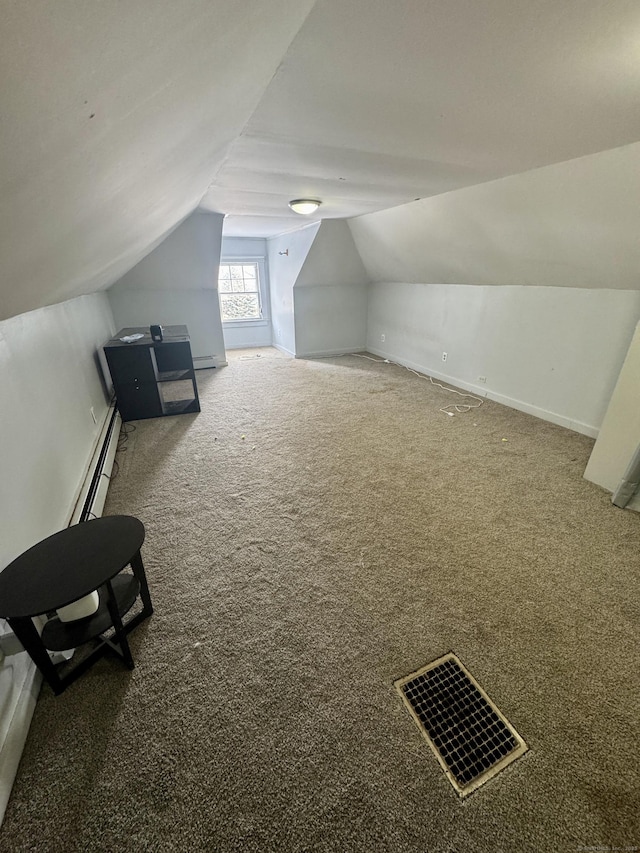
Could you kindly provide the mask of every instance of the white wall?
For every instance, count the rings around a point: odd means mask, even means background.
[[[365,284],[351,287],[327,286],[322,287],[304,288],[294,291],[296,327],[296,357],[320,357],[360,351],[366,349],[366,321],[367,289]]]
[[[339,354],[363,349],[366,341],[367,275],[348,226],[344,220],[323,220],[294,285],[295,352],[298,357]]]
[[[367,345],[368,350],[517,408],[588,435],[596,436],[640,311],[640,291],[612,291],[538,287],[492,287],[379,283],[370,286]],[[447,352],[447,363],[442,363],[442,351]]]
[[[0,540],[0,565],[4,565],[40,538],[64,526],[70,514],[72,499],[83,475],[99,430],[91,415],[92,406],[99,422],[104,419],[108,402],[98,364],[98,354],[115,329],[106,294],[101,293],[75,299],[14,317],[0,323],[0,397],[2,412],[0,423],[0,444],[3,448],[0,484],[0,513],[4,532]]]
[[[367,348],[512,405],[590,435],[597,435],[640,312],[640,240],[640,143],[352,219],[349,224],[368,273],[375,284],[370,287]],[[442,351],[449,353],[446,365],[441,360]]]
[[[298,357],[339,354],[365,348],[366,333],[367,275],[347,223],[342,220],[325,220],[267,241],[270,273],[273,344]]]
[[[220,214],[198,212],[191,215],[156,248],[114,285],[108,293],[117,329],[129,326],[169,325],[186,324],[189,330],[193,355],[197,358],[212,357],[214,365],[225,364],[225,352],[217,291],[217,280],[223,218]]]
[[[216,367],[225,363],[224,346],[220,322],[220,333],[216,333],[215,318],[219,316],[219,307],[217,291],[195,290],[170,291],[165,290],[127,290],[109,291],[109,298],[117,328],[132,327],[148,327],[152,324],[169,325],[187,325],[190,336],[193,358],[212,356]]]
[[[320,223],[313,223],[297,231],[267,240],[268,262],[270,273],[272,331],[274,345],[293,355],[296,351],[296,334],[294,314],[294,285],[320,226]]]
[[[264,320],[249,321],[235,325],[223,322],[223,329],[224,341],[226,349],[270,346],[272,342],[272,332],[270,316],[270,290],[269,271],[267,255],[267,242],[265,238],[222,237],[221,262],[224,263],[226,259],[253,258],[264,262],[264,274],[265,280],[263,285],[266,298],[263,305]]]
[[[258,237],[249,237],[227,236],[223,234],[222,239],[221,258],[226,256],[233,257],[266,257],[267,247],[266,242],[266,238]]]
[[[99,363],[102,345],[113,335],[115,327],[106,295],[102,293],[82,297],[0,321],[0,444],[2,448],[0,480],[0,516],[2,523],[0,542],[0,569],[25,550],[67,524],[108,408],[108,400]],[[34,696],[20,712],[16,711],[24,685],[33,681],[34,669],[26,654],[8,657],[0,668],[0,820],[23,744],[15,741],[16,717],[32,709]],[[97,424],[90,413],[93,406]]]

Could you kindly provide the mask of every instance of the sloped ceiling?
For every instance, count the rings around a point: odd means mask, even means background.
[[[571,160],[351,219],[348,223],[371,281],[434,284],[509,285],[640,290],[640,142]]]
[[[231,214],[224,233],[242,233],[242,215],[282,215],[291,198],[311,196],[322,200],[321,218],[350,217],[631,143],[640,139],[640,5],[637,0],[365,0],[318,0],[243,132],[234,143],[203,202],[203,207]]]
[[[313,0],[149,0],[88,2],[84,0],[0,0],[0,77],[2,81],[0,149],[0,319],[110,285],[150,251],[162,238],[195,208],[229,149],[252,113],[287,48],[313,4]]]
[[[281,232],[299,223],[285,206],[292,197],[310,195],[322,198],[322,217],[350,217],[640,140],[640,6],[636,0],[315,0],[99,0],[0,0],[0,74],[2,80],[0,146],[0,318],[109,286],[136,263],[197,206],[230,215],[225,233],[247,233],[242,216],[261,217],[261,234]]]

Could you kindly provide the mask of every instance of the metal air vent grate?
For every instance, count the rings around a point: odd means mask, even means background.
[[[416,672],[396,681],[395,685],[408,709],[433,750],[451,783],[461,797],[467,796],[524,753],[528,748],[526,744],[455,655],[449,653]]]

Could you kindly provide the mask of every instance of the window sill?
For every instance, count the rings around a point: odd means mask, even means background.
[[[264,319],[250,319],[242,320],[222,321],[223,328],[228,328],[252,326],[259,327],[265,327],[270,325],[270,320],[262,318]]]

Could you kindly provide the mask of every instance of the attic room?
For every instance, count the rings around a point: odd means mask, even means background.
[[[337,0],[68,2],[1,0],[0,388],[2,444],[0,574],[46,537],[126,516],[143,523],[130,566],[141,555],[153,609],[129,634],[133,668],[127,666],[116,618],[102,658],[57,696],[3,617],[0,622],[0,850],[542,851],[636,849],[640,838],[638,580],[640,481],[630,474],[640,438],[640,241],[640,8],[636,0]],[[104,350],[123,330],[187,327],[199,412],[141,419],[121,417]],[[514,748],[476,777],[426,721],[416,687],[452,665]],[[253,315],[237,322],[226,312],[223,270],[244,263],[258,270]],[[289,205],[295,199],[319,201],[313,213],[299,216]]]

